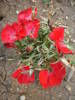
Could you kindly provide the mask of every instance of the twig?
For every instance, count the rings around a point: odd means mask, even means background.
[[[74,66],[71,66],[68,62],[65,57],[61,58],[60,59],[66,67],[70,68],[71,70],[68,75],[67,81],[71,81],[69,80],[71,79],[73,74],[75,70]]]

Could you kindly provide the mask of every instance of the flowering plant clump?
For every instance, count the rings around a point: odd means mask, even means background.
[[[20,56],[21,62],[18,69],[14,72],[12,73],[12,77],[16,79],[17,79],[20,84],[28,84],[34,82],[35,78],[36,71],[39,70],[39,78],[40,84],[41,84],[43,88],[49,88],[47,87],[57,86],[61,84],[66,74],[66,70],[65,65],[62,61],[61,58],[63,58],[65,54],[73,54],[73,51],[69,49],[65,43],[64,42],[64,27],[56,27],[51,31],[48,26],[45,28],[40,27],[40,20],[36,17],[37,15],[37,9],[36,7],[33,11],[32,8],[29,8],[22,11],[18,14],[18,20],[12,24],[10,26],[8,23],[2,31],[1,34],[2,41],[4,45],[8,48],[16,48],[17,51],[19,56]]]

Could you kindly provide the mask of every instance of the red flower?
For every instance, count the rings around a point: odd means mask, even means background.
[[[14,29],[16,33],[17,39],[18,40],[20,40],[26,37],[24,26],[23,24],[22,26],[22,23],[17,22],[19,23],[15,22],[12,24],[12,26]]]
[[[32,21],[26,21],[24,24],[25,32],[27,33],[24,33],[28,36],[30,36],[30,38],[34,38],[34,39],[38,37],[38,31],[40,27],[40,23],[38,19],[36,19]]]
[[[51,63],[50,65],[52,68],[52,72],[50,72],[47,70],[41,70],[39,74],[39,76],[40,84],[41,84],[43,88],[47,88],[52,86],[56,86],[60,85],[65,76],[66,72],[65,68],[61,62],[59,61],[55,63]]]
[[[18,77],[22,70],[21,69],[17,69],[12,75],[12,77],[16,79]]]
[[[14,47],[15,46],[14,43],[15,41],[20,40],[26,37],[26,36],[30,36],[30,38],[37,38],[38,36],[38,31],[40,27],[40,23],[38,19],[36,19],[32,21],[26,21],[23,23],[18,23],[14,22],[12,25],[8,25],[7,23],[6,27],[2,30],[1,34],[2,42],[3,42],[5,46],[10,47]]]
[[[2,31],[1,35],[2,41],[3,42],[5,46],[10,47],[14,47],[15,46],[14,43],[15,41],[20,40],[26,37],[26,36],[30,36],[30,38],[37,38],[38,36],[38,31],[40,27],[40,21],[37,19],[35,19],[36,15],[37,15],[37,8],[34,9],[34,13],[32,13],[32,8],[29,8],[19,13],[18,18],[19,21],[18,22],[14,22],[12,25],[8,25],[8,23],[6,26]],[[32,18],[33,16],[34,18]]]
[[[49,81],[49,86],[55,86],[60,85],[65,76],[66,72],[65,68],[61,62],[59,60],[58,62],[52,63],[49,65],[51,66],[53,70],[50,74]]]
[[[41,84],[43,88],[48,88],[49,84],[48,85],[49,78],[49,74],[48,70],[41,70],[39,74],[39,76],[40,84]]]
[[[49,34],[49,38],[54,41],[57,42],[63,41],[64,39],[64,28],[62,27],[58,27],[54,28],[54,30]]]
[[[69,54],[73,54],[72,50],[71,50],[62,42],[56,42],[55,45],[57,49],[58,53]]]
[[[32,8],[27,8],[29,9],[25,9],[25,10],[20,12],[18,15],[18,19],[19,21],[32,20]]]
[[[14,42],[18,40],[20,40],[26,37],[26,36],[25,32],[26,34],[24,27],[21,23],[17,23],[15,21],[12,25],[8,25],[8,23],[3,30],[2,29],[1,36],[3,44],[7,47],[15,47],[15,46]]]
[[[14,46],[14,42],[17,40],[16,33],[12,26],[7,24],[3,30],[2,30],[1,34],[2,42],[3,42],[5,46],[9,47],[13,47]]]
[[[58,79],[53,72],[51,74],[50,72],[49,81],[49,85],[50,87],[57,86],[61,84],[62,80]]]
[[[28,20],[26,21],[33,20],[33,18],[35,18],[37,14],[37,8],[34,9],[34,13],[32,12],[32,8],[27,8],[29,9],[25,9],[25,10],[20,12],[18,15],[18,19],[19,21],[23,21]]]
[[[53,69],[52,73],[54,73],[57,78],[61,80],[63,80],[64,77],[66,73],[65,67],[63,66],[62,62],[58,61],[59,62],[51,63],[50,65],[52,68]]]
[[[52,31],[49,35],[49,38],[54,41],[55,41],[55,45],[57,49],[58,53],[68,54],[72,54],[73,53],[72,50],[71,50],[63,43],[64,37],[64,28],[62,27],[58,27],[54,29],[53,32]]]
[[[22,68],[16,70],[12,75],[13,78],[17,79],[20,84],[26,84],[34,82],[34,73],[33,71],[30,75],[30,70],[31,70],[29,66],[22,66]]]

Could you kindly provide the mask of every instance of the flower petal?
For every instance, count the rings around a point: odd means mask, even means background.
[[[34,28],[34,25],[32,21],[25,21],[24,25],[25,31],[27,36],[30,35]]]
[[[59,41],[57,42],[63,41],[64,37],[64,28],[62,27],[58,27],[54,28],[54,30],[49,34],[49,38],[54,41]]]
[[[12,73],[12,77],[14,78],[18,78],[19,74],[20,76],[21,70],[22,69],[17,69],[16,71]]]
[[[18,23],[14,22],[12,25],[12,26],[16,32],[17,41],[18,40],[20,40],[26,37],[24,26],[24,25],[21,24],[23,23]]]
[[[28,73],[25,74],[21,73],[18,78],[18,82],[21,84],[28,84],[34,82],[35,77],[34,79],[34,73],[31,74],[33,75],[29,75]]]
[[[14,30],[12,26],[7,24],[3,30],[2,29],[1,36],[2,42],[9,47],[11,46],[12,47],[14,43],[17,39],[15,30]],[[12,45],[11,45],[11,44],[12,44]]]
[[[57,61],[59,62],[52,63],[50,64],[53,69],[52,72],[52,74],[53,72],[56,77],[57,78],[61,80],[63,80],[65,76],[66,72],[66,70],[63,64],[61,63],[63,62]]]
[[[40,21],[37,19],[36,18],[33,22],[34,28],[32,32],[32,34],[30,34],[30,38],[32,38],[36,39],[38,37],[38,33],[40,26]]]
[[[38,19],[36,19],[32,21],[25,21],[24,26],[25,24],[24,28],[25,28],[26,35],[30,37],[30,38],[34,38],[34,39],[38,37],[38,31],[40,27],[40,23]]]
[[[58,53],[69,54],[73,54],[72,50],[69,49],[64,43],[60,42],[56,42],[55,45],[58,51]]]
[[[48,88],[48,79],[49,75],[48,70],[42,70],[39,72],[39,76],[40,84],[41,84],[43,88]]]
[[[56,77],[54,73],[50,73],[49,80],[49,84],[50,88],[52,86],[57,86],[61,84],[61,80]]]
[[[53,70],[56,71],[57,69],[57,71],[61,69],[63,67],[61,62],[60,61],[56,61],[58,62],[50,63],[50,68],[51,66]]]
[[[28,66],[21,66],[20,68],[15,71],[12,75],[13,78],[17,79],[20,84],[28,84],[34,82],[35,76],[34,77],[34,72],[30,75],[28,71],[30,70],[30,67]]]
[[[20,12],[18,15],[18,19],[19,21],[32,20],[32,8],[27,8],[29,9],[25,9],[25,10]]]
[[[21,85],[23,82],[24,75],[20,73],[18,77],[17,78],[18,81]]]
[[[30,75],[28,75],[29,80],[29,84],[30,83],[34,82],[35,78],[34,72]]]

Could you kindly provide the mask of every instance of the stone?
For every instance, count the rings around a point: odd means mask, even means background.
[[[20,100],[26,100],[26,96],[25,95],[21,95],[20,98]]]

